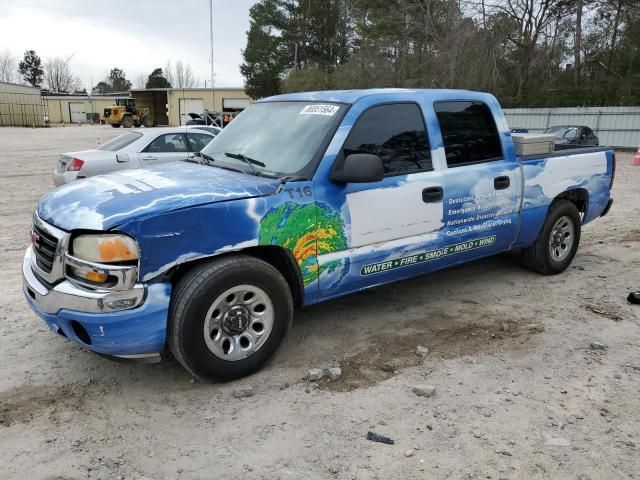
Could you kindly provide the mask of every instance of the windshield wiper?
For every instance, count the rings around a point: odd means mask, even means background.
[[[237,153],[225,152],[225,156],[232,158],[241,160],[249,166],[251,170],[251,173],[257,176],[267,176],[258,170],[254,165],[257,165],[262,167],[266,167],[266,164],[257,160],[248,157],[241,153]]]
[[[215,162],[215,158],[201,152],[193,152],[193,156],[183,160],[184,161],[192,163],[197,163],[203,165],[211,165],[211,163]],[[202,159],[200,160],[196,160],[195,157]]]
[[[306,180],[306,177],[298,175],[286,175],[275,179],[277,179],[280,183],[276,189],[276,193],[280,193],[283,189],[287,182],[296,181]]]
[[[237,153],[225,152],[225,155],[231,158],[241,159],[252,166],[257,165],[263,167],[267,167],[265,166],[267,165],[260,161],[251,158],[244,155],[245,154]]]

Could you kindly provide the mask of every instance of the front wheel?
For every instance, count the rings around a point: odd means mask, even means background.
[[[125,128],[130,128],[132,127],[134,123],[132,117],[129,115],[127,115],[122,118],[122,126]]]
[[[113,123],[110,125],[114,128],[118,128],[122,125],[119,123]]]
[[[546,275],[551,275],[560,273],[567,269],[575,256],[579,245],[581,233],[581,221],[579,212],[575,204],[565,200],[558,200],[551,205],[542,230],[533,245],[523,250],[523,262],[530,269]]]
[[[149,128],[153,127],[154,123],[152,118],[148,116],[144,116],[142,119],[142,124],[145,128]]]
[[[207,380],[231,380],[246,376],[258,370],[274,355],[287,333],[293,319],[293,304],[291,292],[285,279],[273,266],[254,257],[239,255],[214,260],[193,268],[178,282],[172,299],[170,311],[168,343],[170,350],[179,362],[194,375]]]

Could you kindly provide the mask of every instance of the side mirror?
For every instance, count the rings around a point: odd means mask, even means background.
[[[129,155],[126,153],[116,153],[116,161],[119,163],[129,162]]]
[[[381,181],[384,177],[384,168],[382,160],[377,155],[369,154],[350,154],[343,161],[338,163],[334,168],[331,179],[337,183],[365,183]]]

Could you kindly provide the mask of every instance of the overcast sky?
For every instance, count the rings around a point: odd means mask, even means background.
[[[87,89],[99,82],[112,67],[123,68],[128,79],[134,82],[140,74],[148,75],[155,67],[164,68],[167,60],[189,62],[202,87],[205,79],[209,81],[209,0],[110,0],[106,1],[88,0],[0,0],[0,49],[8,48],[19,61],[26,50],[33,49],[44,60],[48,57],[72,57],[71,67]],[[257,0],[214,0],[214,62],[216,86],[239,87],[244,83],[238,67],[242,61],[241,51],[246,46],[246,32],[249,27],[249,7]]]

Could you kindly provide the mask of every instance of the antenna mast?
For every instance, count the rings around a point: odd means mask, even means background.
[[[214,72],[214,58],[213,41],[214,37],[213,32],[213,0],[209,0],[209,9],[210,37],[210,82],[212,94],[212,106],[214,113],[216,110],[215,99],[215,95]]]

